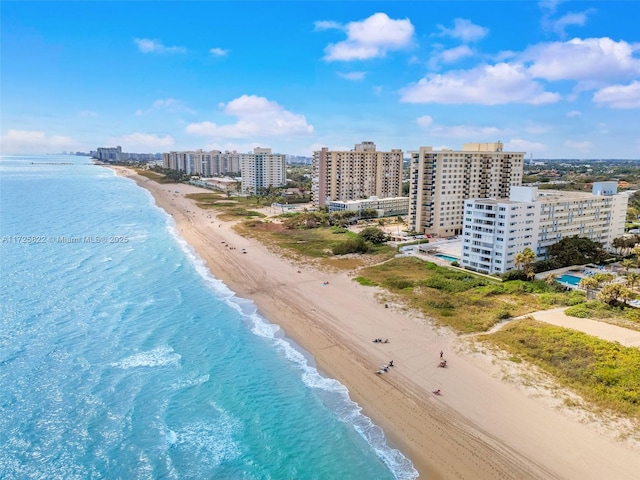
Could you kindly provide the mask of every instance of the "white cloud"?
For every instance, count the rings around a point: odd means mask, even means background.
[[[438,59],[444,63],[453,63],[463,58],[471,56],[475,53],[471,48],[466,45],[462,45],[451,49],[448,49],[443,51],[438,54]]]
[[[449,36],[460,40],[465,43],[477,41],[485,37],[489,31],[487,28],[474,24],[469,20],[461,18],[456,18],[454,21],[454,28],[447,28],[442,25],[437,25],[437,28],[441,31],[440,35]]]
[[[640,59],[635,57],[640,51],[640,43],[631,44],[624,41],[617,42],[607,37],[602,38],[574,39],[564,42],[555,42],[539,44],[528,49],[522,54],[525,61],[532,61],[529,71],[534,77],[543,78],[547,80],[571,80],[591,82],[595,80],[605,80],[625,78],[632,78],[640,73]]]
[[[385,56],[388,51],[400,50],[411,46],[414,33],[414,27],[409,19],[395,20],[390,18],[384,13],[376,13],[364,20],[348,23],[343,29],[347,35],[347,40],[342,41],[335,44],[329,44],[325,49],[325,61],[342,61],[361,60]]]
[[[243,138],[277,136],[305,135],[314,134],[313,126],[307,124],[306,119],[303,115],[293,113],[286,110],[276,102],[270,101],[266,98],[253,95],[244,95],[225,104],[221,103],[219,106],[225,114],[237,117],[238,121],[232,124],[220,125],[207,121],[188,125],[186,131],[193,134],[207,136],[214,136],[226,138]]]
[[[151,153],[166,150],[175,144],[174,140],[170,135],[160,136],[156,134],[152,134],[139,132],[136,132],[131,134],[110,138],[109,143],[123,146],[123,151],[142,153]]]
[[[582,115],[581,111],[575,110],[573,110],[566,113],[566,117],[570,118],[574,118]]]
[[[428,115],[423,115],[425,116],[418,117],[416,120],[417,124],[422,127],[428,127],[432,125],[433,123],[433,119],[432,117]]]
[[[545,144],[538,142],[533,142],[522,139],[515,138],[505,143],[505,151],[510,151],[532,153],[539,153],[547,151],[547,146]]]
[[[183,47],[174,46],[168,47],[164,45],[161,41],[143,38],[144,39],[135,38],[134,41],[138,47],[139,51],[143,53],[156,53],[160,54],[169,53],[186,53],[186,49]]]
[[[565,0],[542,0],[538,2],[538,6],[543,9],[547,10],[551,14],[555,13],[556,10],[558,5],[564,1]]]
[[[474,104],[493,105],[511,103],[543,104],[557,102],[561,97],[556,93],[545,92],[542,85],[531,79],[524,67],[517,64],[500,63],[495,65],[483,65],[467,71],[450,71],[443,75],[435,74],[429,74],[418,82],[410,85],[401,90],[402,95],[401,101],[412,103]]]
[[[374,94],[379,95],[381,94],[383,90],[383,86],[379,85],[377,86],[373,86],[372,89],[374,93]]]
[[[220,48],[215,47],[217,48],[211,48],[209,51],[212,55],[218,57],[227,56],[230,50],[226,49],[227,50]]]
[[[459,138],[467,139],[467,141],[478,140],[486,141],[487,138],[494,138],[505,134],[504,131],[496,127],[487,127],[467,125],[461,125],[445,126],[439,125],[430,129],[430,134],[440,136],[438,137]]]
[[[86,150],[70,137],[66,136],[48,135],[41,131],[33,131],[9,129],[6,134],[0,138],[1,152],[4,154],[30,154],[53,153],[58,153],[62,151],[79,151]]]
[[[79,112],[79,116],[85,118],[93,117],[97,116],[97,113],[93,111],[84,110]]]
[[[569,13],[556,20],[548,20],[548,24],[551,29],[557,34],[564,38],[565,34],[565,27],[573,25],[580,26],[584,26],[587,20],[587,16],[594,10],[590,9],[583,12],[573,13]]]
[[[317,21],[315,22],[314,23],[314,30],[317,31],[321,31],[331,29],[343,29],[342,25],[334,21]]]
[[[628,85],[613,85],[602,89],[594,93],[593,99],[596,103],[618,109],[625,109],[640,108],[640,81],[634,81]]]
[[[337,75],[344,79],[354,81],[359,81],[364,79],[367,73],[368,72],[364,72],[361,71],[357,72],[337,72]]]
[[[184,102],[180,100],[171,98],[167,98],[165,99],[159,99],[153,102],[150,108],[146,110],[142,110],[140,109],[136,110],[136,115],[139,116],[147,114],[161,110],[166,111],[172,113],[184,113],[195,114],[196,111],[186,106]]]
[[[564,145],[572,149],[582,153],[587,153],[591,150],[592,146],[592,143],[588,141],[584,141],[580,142],[568,140],[564,142]]]
[[[524,131],[527,133],[537,135],[543,134],[547,133],[551,129],[549,125],[546,124],[544,125],[537,124],[530,121],[528,121],[524,127]]]

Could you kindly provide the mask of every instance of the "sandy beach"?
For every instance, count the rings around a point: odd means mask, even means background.
[[[281,258],[256,241],[239,236],[232,229],[232,223],[218,221],[214,212],[201,210],[183,194],[206,190],[183,184],[158,184],[126,168],[114,167],[118,174],[131,178],[152,194],[157,204],[173,217],[180,235],[194,248],[214,275],[228,285],[237,295],[254,301],[261,315],[282,327],[288,336],[312,355],[320,371],[347,386],[351,397],[375,423],[382,427],[391,445],[403,452],[413,463],[423,479],[636,479],[640,470],[640,451],[632,440],[618,438],[615,429],[560,408],[545,395],[503,379],[505,365],[487,353],[470,351],[467,340],[396,308],[386,308],[375,299],[376,289],[359,285],[347,273],[328,273]],[[393,359],[394,365],[387,374],[375,374],[378,367]],[[437,367],[441,350],[450,367],[444,369]],[[375,337],[389,339],[389,343],[372,343]],[[437,396],[431,392],[440,388],[443,395]]]

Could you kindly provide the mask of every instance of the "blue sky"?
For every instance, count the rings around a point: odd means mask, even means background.
[[[261,145],[280,153],[307,155],[322,146],[347,149],[364,140],[374,141],[380,149],[415,150],[424,145],[460,149],[464,142],[505,142],[505,149],[525,152],[537,158],[640,158],[640,28],[640,2],[518,1],[423,1],[349,2],[325,1],[61,2],[1,1],[0,118],[1,151],[5,154],[83,151],[120,144],[128,152],[157,152],[198,148],[246,151]]]

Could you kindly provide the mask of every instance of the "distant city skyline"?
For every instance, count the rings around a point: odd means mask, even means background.
[[[503,142],[505,150],[525,152],[527,158],[640,159],[637,119],[640,109],[640,36],[634,20],[640,16],[640,3],[620,1],[545,1],[533,2],[424,1],[420,2],[204,2],[3,2],[0,23],[1,154],[15,154],[90,151],[99,146],[120,146],[127,152],[164,152],[196,149],[247,152],[256,147],[269,147],[275,152],[309,157],[318,149],[347,150],[361,141],[373,141],[382,152],[398,148],[406,152],[426,147],[459,149],[466,142]]]

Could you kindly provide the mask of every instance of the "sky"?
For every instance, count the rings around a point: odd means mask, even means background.
[[[322,147],[349,150],[362,141],[373,141],[379,150],[418,150],[421,145],[458,150],[467,142],[504,142],[504,149],[536,158],[640,159],[640,2],[634,1],[303,1],[110,1],[2,1],[0,5],[0,154],[31,154],[94,150],[98,147],[121,145],[125,152],[153,153],[192,149],[249,151],[256,146],[267,147],[278,153],[309,156]]]

